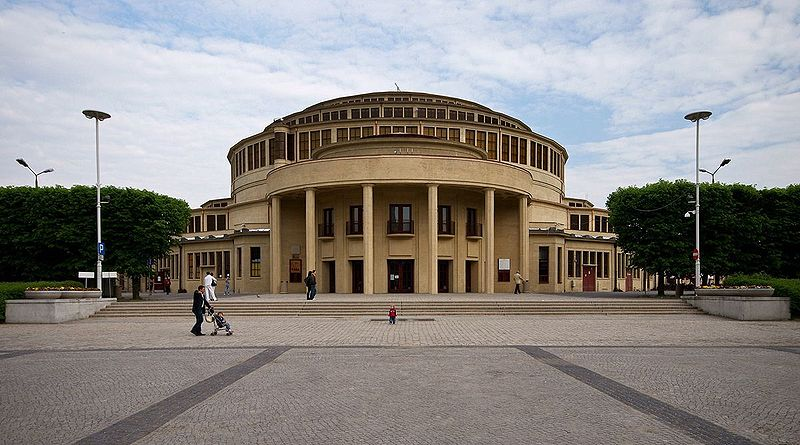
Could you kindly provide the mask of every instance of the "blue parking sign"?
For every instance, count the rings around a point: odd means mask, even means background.
[[[104,243],[103,242],[99,242],[101,243],[98,243],[98,254],[100,255],[104,255],[105,253]]]

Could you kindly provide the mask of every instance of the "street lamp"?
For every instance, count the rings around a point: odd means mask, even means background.
[[[726,165],[731,162],[731,159],[725,158],[720,164],[713,172],[709,172],[708,170],[703,169],[699,169],[700,172],[709,173],[712,177],[712,184],[716,183],[715,182],[715,175],[720,168]]]
[[[99,122],[111,117],[110,114],[101,111],[89,110],[84,110],[83,113],[88,119],[95,119],[96,129],[96,163],[97,181],[96,186],[97,192],[96,196],[97,220],[97,263],[96,274],[97,286],[100,291],[101,299],[102,297],[102,265],[104,250],[100,247],[102,246],[101,235],[101,207],[100,192],[101,188],[100,177],[99,124]]]
[[[17,158],[16,161],[22,166],[27,168],[34,174],[35,178],[35,188],[38,188],[38,176],[47,173],[49,173],[55,171],[51,168],[49,168],[38,173],[35,172],[27,163],[23,158]]]
[[[695,208],[695,250],[693,254],[695,261],[695,289],[699,288],[701,283],[700,268],[700,206],[699,175],[700,171],[699,164],[699,128],[700,120],[707,120],[713,113],[709,111],[698,111],[686,115],[685,119],[696,123],[696,185]]]

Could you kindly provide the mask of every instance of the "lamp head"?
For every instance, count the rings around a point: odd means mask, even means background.
[[[721,162],[720,167],[724,166],[731,162],[731,159],[727,159],[727,158],[725,159]]]
[[[704,172],[706,173],[711,174],[711,172],[705,169],[701,169],[703,168],[699,169],[700,172]]]
[[[712,112],[708,111],[698,111],[691,113],[687,114],[684,118],[692,122],[696,122],[700,120],[705,120],[709,118],[712,114]]]
[[[54,172],[54,169],[50,168],[47,169],[41,172],[42,173],[47,173]]]
[[[17,158],[16,161],[21,165],[25,167],[29,167],[25,160],[22,158]]]
[[[83,113],[87,118],[92,119],[94,118],[100,121],[102,121],[111,117],[110,114],[101,111],[91,110],[83,110]]]

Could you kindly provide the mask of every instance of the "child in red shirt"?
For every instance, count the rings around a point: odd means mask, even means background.
[[[395,306],[391,306],[391,307],[388,314],[389,316],[389,324],[396,324],[396,311]]]

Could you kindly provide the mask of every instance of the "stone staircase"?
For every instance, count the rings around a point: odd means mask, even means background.
[[[439,301],[318,301],[218,301],[214,306],[215,310],[225,312],[226,317],[291,316],[334,317],[369,317],[386,316],[389,306],[393,304],[397,307],[398,317],[421,316],[484,315],[642,315],[701,314],[701,311],[679,299],[622,299],[588,300],[555,300],[535,301],[513,300]],[[191,301],[122,301],[111,304],[98,312],[92,317],[185,317],[191,314]]]

